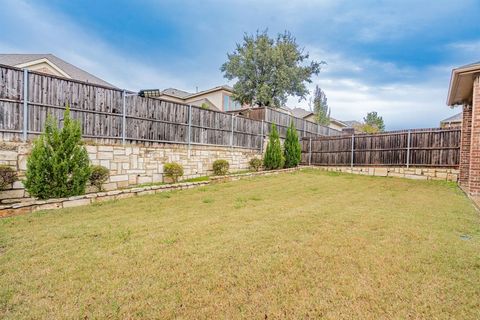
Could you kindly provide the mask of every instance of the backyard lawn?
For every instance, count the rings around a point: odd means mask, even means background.
[[[0,220],[0,319],[55,319],[66,318],[83,319],[124,318],[166,319],[170,318],[199,319],[225,318],[270,319],[326,318],[331,319],[411,319],[480,319],[480,215],[455,184],[329,173],[311,169],[299,172],[212,185],[201,188],[127,199],[84,207],[43,212]]]

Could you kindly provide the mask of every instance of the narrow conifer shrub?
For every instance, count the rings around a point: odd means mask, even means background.
[[[103,184],[109,179],[110,173],[108,168],[98,165],[92,165],[90,170],[91,172],[89,179],[91,185],[96,187],[99,192],[103,190]]]
[[[0,191],[4,190],[6,188],[16,181],[17,177],[17,174],[15,170],[11,167],[7,165],[0,165]]]
[[[266,150],[263,163],[266,170],[270,170],[279,169],[283,168],[285,160],[283,155],[282,148],[278,132],[276,128],[275,124],[272,123],[271,130],[269,137],[269,139]]]
[[[169,178],[175,183],[178,182],[179,177],[183,176],[184,172],[183,167],[182,165],[174,162],[170,163],[165,163],[164,166],[164,175]]]
[[[34,142],[32,151],[27,161],[26,179],[24,182],[25,187],[29,194],[40,199],[59,198],[80,195],[85,193],[86,184],[90,175],[90,167],[88,155],[81,139],[81,128],[79,122],[71,119],[68,105],[64,115],[64,124],[62,129],[59,129],[56,119],[50,115],[47,118],[45,125],[45,131]]]
[[[286,139],[284,143],[284,147],[285,167],[290,168],[298,166],[301,160],[301,147],[298,136],[297,131],[292,121],[288,129],[287,130]]]
[[[218,159],[220,160],[215,160],[213,163],[213,169],[214,175],[221,176],[221,175],[225,175],[228,173],[229,169],[229,163],[228,161],[223,159]]]

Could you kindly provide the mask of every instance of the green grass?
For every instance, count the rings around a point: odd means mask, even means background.
[[[208,176],[199,176],[201,177],[192,178],[183,180],[180,182],[198,182],[209,181],[210,179],[210,177]]]
[[[97,205],[37,213],[0,220],[0,318],[5,319],[124,319],[215,318],[278,319],[476,319],[480,318],[480,218],[469,200],[452,184],[445,183],[327,173],[316,170],[298,172],[205,186],[200,188],[127,199]]]

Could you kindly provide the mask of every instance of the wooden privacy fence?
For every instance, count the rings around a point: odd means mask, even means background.
[[[459,167],[461,129],[416,129],[415,130],[395,131],[376,134],[367,134],[347,135],[334,137],[302,138],[302,163],[306,164],[328,166],[385,166],[448,167]]]
[[[277,126],[280,138],[284,139],[288,128],[292,121],[297,130],[298,136],[301,138],[307,137],[330,136],[342,135],[341,131],[334,129],[300,118],[295,117],[289,114],[266,107],[259,107],[245,110],[239,110],[234,113],[241,113],[250,119],[262,121],[270,125],[273,123]]]
[[[100,139],[106,142],[162,142],[186,144],[215,145],[255,149],[263,149],[264,137],[270,133],[270,123],[275,122],[279,127],[281,137],[285,137],[287,122],[276,115],[276,111],[271,110],[269,121],[251,119],[235,115],[157,99],[139,97],[121,90],[20,69],[8,66],[0,65],[0,141],[17,140],[21,138],[26,140],[42,132],[47,115],[51,114],[61,121],[67,102],[70,106],[72,117],[81,121],[83,137]],[[312,129],[311,125],[303,123],[298,119],[295,123],[301,136],[312,137],[325,133],[317,128]]]

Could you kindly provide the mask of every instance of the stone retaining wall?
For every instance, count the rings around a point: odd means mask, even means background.
[[[137,196],[152,194],[168,191],[192,188],[204,185],[209,184],[209,181],[203,181],[201,182],[181,183],[151,186],[104,192],[92,193],[84,195],[65,198],[60,198],[44,200],[39,200],[35,199],[23,201],[24,202],[5,205],[0,205],[0,217],[5,217],[39,211],[74,207],[86,205],[93,203],[116,200]]]
[[[131,145],[113,145],[87,144],[86,148],[89,154],[92,164],[104,166],[110,170],[110,179],[104,186],[105,190],[109,191],[141,184],[163,182],[163,164],[167,162],[178,162],[184,166],[184,179],[192,178],[211,174],[213,162],[218,159],[224,159],[228,161],[232,172],[247,169],[249,160],[254,157],[261,157],[259,150],[224,147],[192,145],[190,149],[186,145],[170,144],[156,144],[151,146]],[[0,164],[7,164],[18,170],[19,180],[24,178],[27,160],[31,147],[31,143],[5,142],[0,144]],[[28,196],[23,187],[22,181],[16,181],[10,190],[0,191],[0,204],[6,204]]]
[[[192,182],[148,186],[103,192],[91,193],[83,195],[66,198],[61,198],[44,200],[32,199],[24,199],[23,202],[0,205],[0,218],[40,211],[74,207],[100,202],[116,200],[138,196],[153,194],[169,191],[193,188],[209,184],[212,182],[223,182],[263,175],[271,175],[299,170],[299,167],[279,170],[252,172],[215,177],[212,177],[210,181]]]
[[[433,180],[442,180],[456,182],[458,181],[459,173],[459,169],[449,168],[416,168],[396,167],[360,167],[330,166],[310,166],[314,168],[322,169],[328,171],[332,171],[377,176],[384,176],[414,179]]]

